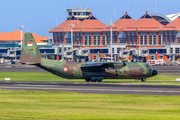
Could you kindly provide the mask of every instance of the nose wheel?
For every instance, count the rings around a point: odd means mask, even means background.
[[[142,78],[141,81],[144,82],[146,81],[146,78]]]

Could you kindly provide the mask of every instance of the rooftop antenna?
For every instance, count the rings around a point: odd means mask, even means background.
[[[157,14],[157,1],[155,0],[155,11]]]
[[[56,26],[58,26],[58,19],[56,19]]]
[[[131,18],[132,16],[132,5],[131,7]],[[131,20],[131,25],[132,23],[132,18]]]
[[[113,23],[115,19],[115,5],[114,7],[114,18]]]
[[[81,10],[82,8],[82,0],[81,2]]]
[[[73,4],[71,0],[71,9],[73,9]]]

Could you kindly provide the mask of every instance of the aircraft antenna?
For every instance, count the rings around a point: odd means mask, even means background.
[[[155,0],[155,11],[157,14],[157,1]]]

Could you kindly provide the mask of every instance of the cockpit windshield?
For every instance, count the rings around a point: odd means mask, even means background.
[[[147,63],[144,65],[148,68],[151,68],[152,69],[150,65]]]

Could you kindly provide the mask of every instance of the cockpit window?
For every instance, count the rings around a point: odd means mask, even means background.
[[[148,64],[144,65],[148,68],[150,68],[152,67]]]
[[[149,68],[150,67],[149,64],[145,64],[147,65],[145,66]]]

